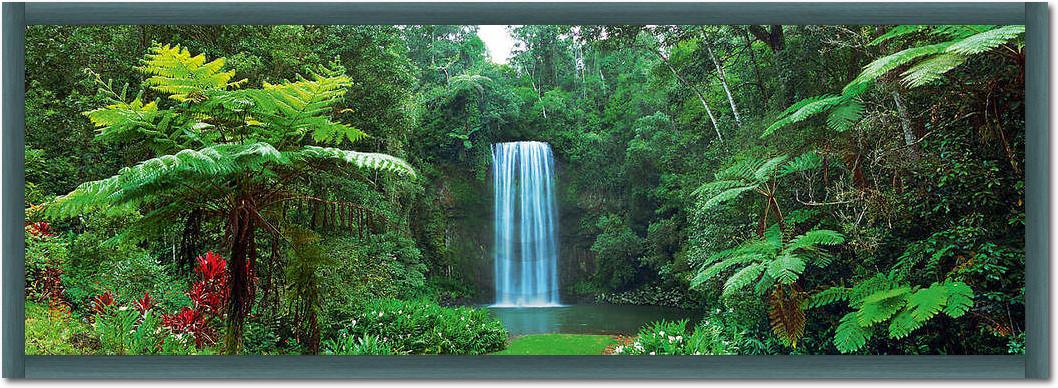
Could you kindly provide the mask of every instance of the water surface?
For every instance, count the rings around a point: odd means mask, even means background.
[[[687,319],[692,322],[696,322],[702,314],[693,311],[669,307],[601,304],[584,304],[555,307],[499,307],[489,306],[489,310],[498,318],[512,335],[540,334],[549,333],[634,335],[644,324],[659,320],[674,320]]]

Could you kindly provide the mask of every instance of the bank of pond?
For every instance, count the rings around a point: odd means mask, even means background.
[[[389,299],[368,302],[351,312],[339,329],[324,330],[318,353],[328,355],[475,354],[518,355],[576,355],[635,354],[637,348],[644,354],[702,354],[707,327],[701,319],[703,312],[660,306],[602,304],[579,304],[531,308],[492,307],[483,305],[445,307],[428,300],[408,301]],[[225,354],[222,338],[228,334],[219,319],[186,307],[168,314],[147,297],[126,305],[110,295],[96,298],[88,313],[79,313],[57,305],[26,301],[26,355],[103,355],[185,354],[190,355]],[[252,315],[243,331],[241,354],[313,354],[313,350],[300,345],[309,342],[287,328],[264,324]],[[290,333],[285,339],[275,334]]]

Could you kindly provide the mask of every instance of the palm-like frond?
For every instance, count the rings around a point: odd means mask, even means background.
[[[393,172],[401,175],[416,176],[415,171],[408,163],[401,159],[387,154],[377,153],[371,153],[343,150],[329,147],[305,146],[302,150],[292,153],[301,159],[332,159],[341,160],[361,168]]]
[[[368,135],[353,127],[342,123],[330,121],[329,114],[336,103],[345,95],[347,87],[351,85],[351,79],[343,75],[322,74],[314,71],[309,79],[299,75],[296,81],[275,84],[265,83],[263,89],[252,91],[249,95],[255,102],[252,112],[253,118],[258,124],[274,134],[276,141],[287,139],[297,141],[306,134],[311,134],[315,141],[335,144],[339,144],[346,140],[353,142],[361,140]]]
[[[788,108],[774,123],[767,127],[761,136],[762,138],[785,126],[803,121],[817,114],[825,112],[832,108],[841,104],[848,98],[841,95],[824,95],[805,99]]]
[[[927,30],[929,26],[925,25],[899,25],[891,28],[883,34],[867,44],[869,46],[875,46],[884,42],[891,40],[895,38],[922,32]]]
[[[873,82],[889,72],[901,66],[909,64],[915,60],[923,57],[942,53],[954,43],[952,42],[941,43],[912,47],[877,59],[866,65],[858,76],[846,86],[844,90],[847,91],[857,85]]]
[[[208,90],[222,90],[237,86],[246,80],[230,82],[235,75],[234,70],[223,71],[225,62],[222,57],[207,63],[203,53],[193,57],[188,50],[178,45],[159,45],[152,48],[139,70],[151,76],[144,82],[156,90],[170,95],[172,99],[179,101],[187,100],[192,94],[200,94]]]
[[[946,49],[946,52],[953,54],[966,56],[978,54],[991,50],[1018,38],[1025,33],[1025,25],[1010,25],[997,28],[988,29],[966,37],[956,42]]]
[[[861,118],[863,113],[864,107],[862,103],[856,99],[852,98],[847,100],[841,105],[831,110],[827,118],[827,127],[838,132],[843,132],[853,127]]]
[[[913,88],[925,85],[940,79],[944,74],[965,62],[967,58],[964,56],[946,53],[934,56],[918,63],[901,74],[903,83],[910,88]]]

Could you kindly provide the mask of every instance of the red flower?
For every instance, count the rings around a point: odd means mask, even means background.
[[[114,306],[116,303],[114,296],[110,291],[107,291],[102,294],[94,297],[91,302],[92,304],[92,312],[96,315],[108,312],[112,306]]]
[[[229,275],[226,260],[219,255],[208,251],[205,257],[201,256],[197,257],[197,264],[196,271],[200,275],[200,280],[193,284],[188,294],[195,308],[213,316],[221,315],[228,300],[230,291],[228,287]]]
[[[208,344],[214,344],[217,340],[217,333],[208,323],[205,316],[199,310],[183,307],[179,313],[163,315],[163,325],[167,327],[174,333],[192,335],[194,338],[196,346],[201,347]]]
[[[149,294],[149,292],[145,292],[144,296],[138,300],[134,303],[135,307],[142,315],[146,315],[146,313],[154,307],[154,302],[153,298]]]
[[[49,223],[42,221],[37,222],[31,222],[26,224],[25,227],[26,232],[32,236],[38,238],[50,237],[54,236],[50,227]]]

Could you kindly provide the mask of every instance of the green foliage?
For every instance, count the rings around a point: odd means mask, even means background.
[[[741,333],[733,332],[729,321],[725,321],[716,316],[712,316],[695,325],[690,331],[686,320],[672,322],[662,320],[643,327],[629,344],[616,347],[612,353],[616,355],[723,355],[736,354],[740,351],[738,344],[742,342]]]
[[[75,355],[91,353],[94,339],[88,334],[91,330],[76,317],[71,315],[67,311],[52,309],[45,305],[32,302],[25,302],[25,355]]]
[[[627,289],[635,280],[638,270],[636,262],[642,252],[642,238],[635,234],[618,215],[613,214],[602,217],[596,226],[602,231],[598,236],[590,249],[601,259],[594,275],[594,280],[600,285],[614,291],[622,291]]]
[[[369,302],[358,308],[345,328],[346,336],[360,338],[370,335],[378,338],[394,352],[412,354],[484,354],[501,350],[506,346],[507,332],[499,321],[494,318],[484,309],[469,307],[445,308],[428,301],[404,301],[389,299],[382,299]],[[336,342],[337,349],[351,349]]]
[[[843,132],[849,129],[860,119],[863,109],[862,103],[856,101],[870,86],[881,81],[885,75],[899,68],[909,67],[900,74],[904,87],[915,88],[931,84],[939,80],[948,72],[962,65],[973,56],[988,52],[1009,44],[1019,46],[1025,30],[1024,25],[994,26],[932,26],[909,25],[895,27],[870,42],[872,46],[911,35],[922,34],[944,37],[951,40],[937,43],[920,42],[916,45],[879,58],[866,65],[859,74],[843,88],[841,95],[823,95],[804,99],[790,106],[769,126],[764,130],[761,136],[765,137],[786,126],[804,121],[813,116],[826,112],[830,112],[827,122],[828,127],[837,132]]]
[[[810,231],[792,238],[785,238],[780,227],[776,224],[768,228],[762,237],[749,240],[736,247],[716,253],[705,260],[701,268],[691,281],[692,287],[699,287],[715,277],[731,269],[737,269],[724,283],[723,294],[727,298],[753,284],[757,292],[762,294],[774,285],[788,285],[797,281],[809,263],[819,266],[824,266],[828,263],[827,254],[823,247],[837,245],[844,242],[844,236],[837,232],[823,229]]]
[[[184,355],[197,353],[192,339],[180,337],[172,334],[166,329],[160,326],[161,319],[156,313],[150,312],[143,314],[136,310],[124,307],[116,308],[111,307],[108,311],[97,315],[93,327],[100,343],[100,354],[107,355],[140,355],[179,354]]]
[[[934,283],[926,288],[909,286],[889,276],[879,274],[874,277],[861,282],[850,288],[837,287],[825,290],[815,295],[809,303],[812,306],[820,306],[844,300],[855,310],[846,314],[841,320],[835,332],[833,343],[840,352],[845,353],[855,352],[865,346],[873,334],[873,327],[888,321],[888,338],[899,339],[906,337],[932,319],[938,314],[942,313],[952,318],[958,318],[965,314],[973,305],[974,291],[963,282],[948,280]]]
[[[386,343],[375,336],[368,334],[361,337],[353,337],[344,329],[339,332],[337,339],[330,339],[325,341],[323,355],[393,355],[394,351]]]

